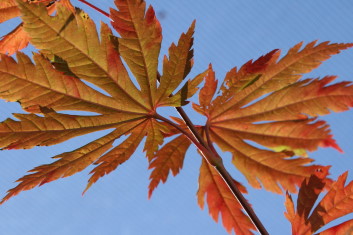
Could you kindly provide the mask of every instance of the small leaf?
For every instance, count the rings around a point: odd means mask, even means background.
[[[20,12],[18,8],[15,0],[0,0],[0,23],[4,23],[3,22],[16,17],[20,15]]]
[[[195,25],[195,21],[194,21],[186,34],[182,34],[178,42],[178,45],[172,44],[169,49],[169,58],[164,57],[163,70],[163,74],[160,79],[160,85],[157,91],[157,97],[158,103],[162,104],[167,102],[172,93],[180,84],[188,74],[192,67],[193,50],[191,49],[193,44],[193,36]],[[177,103],[182,103],[182,100]],[[178,106],[176,104],[172,106]]]
[[[216,91],[217,87],[218,80],[216,80],[215,75],[215,73],[212,68],[212,66],[210,63],[209,68],[208,74],[205,78],[205,84],[203,88],[201,88],[199,95],[199,100],[200,106],[202,109],[206,109],[210,104],[213,97]]]
[[[220,214],[221,214],[222,220],[223,225],[230,234],[234,230],[237,235],[239,234],[241,235],[254,234],[250,231],[255,229],[254,225],[251,223],[249,218],[243,213],[242,208],[229,189],[215,169],[211,166],[203,159],[202,164],[200,169],[199,182],[199,188],[197,194],[199,207],[204,208],[204,197],[207,196],[207,203],[209,210],[209,212],[213,219],[217,222]],[[244,193],[246,192],[246,189],[239,183],[235,181],[240,191]]]
[[[119,11],[112,9],[110,16],[112,20],[112,25],[116,31],[120,34],[121,38],[119,38],[119,51],[122,56],[136,78],[140,86],[142,91],[148,99],[149,105],[153,106],[155,99],[157,76],[158,58],[160,50],[162,37],[161,31],[162,31],[159,21],[156,19],[154,9],[150,6],[145,14],[146,3],[141,0],[115,0],[115,5],[118,7]]]
[[[150,161],[149,169],[153,169],[153,170],[150,176],[149,192],[148,194],[150,198],[154,190],[158,185],[161,181],[165,183],[168,177],[170,170],[173,174],[173,177],[177,175],[182,167],[185,156],[187,150],[191,144],[190,140],[184,135],[180,135],[162,147],[155,155],[151,162]]]
[[[100,178],[109,173],[115,170],[118,166],[122,164],[130,158],[137,148],[141,142],[145,134],[144,130],[145,126],[144,124],[139,124],[139,126],[134,128],[133,132],[131,134],[127,139],[117,146],[108,152],[101,156],[98,160],[93,163],[96,164],[100,164],[89,173],[92,174],[84,191],[83,194]]]
[[[187,81],[180,90],[177,91],[173,96],[168,99],[167,103],[163,103],[164,106],[168,105],[175,106],[182,106],[188,103],[187,99],[191,98],[199,89],[198,88],[199,84],[203,81],[208,72],[208,70],[205,71],[195,76],[194,78]]]
[[[169,125],[161,122],[159,122],[154,119],[150,119],[147,126],[145,130],[147,135],[146,142],[144,148],[144,150],[149,161],[150,162],[154,157],[160,145],[162,145],[164,140],[164,133],[170,133]]]
[[[8,53],[8,55],[11,55],[24,48],[28,46],[29,41],[29,37],[27,33],[23,30],[23,26],[24,25],[20,24],[12,31],[6,35],[1,38],[0,43],[0,53],[4,54]]]
[[[353,198],[353,180],[345,187],[345,183],[347,176],[347,171],[344,174],[338,177],[337,181],[333,182],[326,195],[321,200],[313,210],[313,208],[319,195],[325,187],[325,179],[317,177],[316,175],[312,175],[309,180],[304,180],[300,189],[298,197],[297,207],[296,212],[290,195],[287,194],[286,205],[287,211],[285,214],[287,218],[292,224],[292,230],[293,234],[311,235],[319,229],[330,222],[343,216],[353,212],[353,206],[351,202]],[[334,234],[349,234],[352,230],[352,220],[351,220],[330,228],[329,228],[320,233],[325,235]]]

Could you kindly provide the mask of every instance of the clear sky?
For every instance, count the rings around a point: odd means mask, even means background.
[[[177,177],[170,177],[167,183],[158,187],[151,200],[147,200],[147,188],[149,175],[147,161],[140,147],[131,159],[115,171],[98,182],[82,197],[90,168],[78,174],[20,194],[0,207],[0,234],[13,235],[72,235],[76,234],[95,235],[150,235],[176,235],[185,234],[200,235],[227,234],[221,225],[214,222],[208,214],[208,210],[201,211],[197,204],[196,197],[198,173],[201,159],[194,149],[190,149],[185,160],[184,167]],[[353,4],[351,0],[330,1],[332,0],[294,1],[273,0],[201,1],[175,0],[162,1],[154,0],[146,2],[153,5],[161,22],[164,39],[161,55],[165,54],[171,42],[178,40],[180,33],[186,31],[193,19],[197,19],[195,37],[195,65],[189,77],[192,77],[207,68],[208,64],[212,63],[218,79],[222,80],[226,72],[235,66],[240,66],[249,60],[254,59],[276,48],[282,49],[283,53],[300,41],[307,43],[313,40],[339,42],[353,42]],[[26,171],[38,165],[53,162],[50,157],[66,151],[70,151],[104,134],[98,133],[73,139],[56,146],[36,148],[30,150],[0,151],[0,195],[4,196],[6,191],[15,186],[14,181],[24,175]],[[353,179],[353,150],[352,145],[353,121],[353,111],[333,115],[323,118],[331,124],[333,135],[343,150],[344,155],[332,149],[322,149],[309,155],[319,164],[332,165],[331,176],[336,177],[347,170],[352,170],[349,179]],[[284,219],[284,196],[270,193],[263,190],[252,190],[248,187],[250,193],[246,196],[271,235],[290,234],[290,224]],[[353,48],[335,56],[306,77],[322,77],[326,75],[339,75],[339,81],[353,79]],[[8,103],[1,101],[0,119],[4,120],[13,113],[22,112],[17,103]],[[231,174],[238,180],[247,185],[244,179],[231,164],[227,164]],[[107,19],[74,0],[73,3],[84,8],[95,19]],[[113,5],[111,0],[91,2],[106,10]],[[15,23],[12,21],[8,24],[0,25],[0,35],[6,34]],[[198,123],[201,117],[194,113],[190,116]],[[230,161],[230,154],[224,154],[226,163]]]

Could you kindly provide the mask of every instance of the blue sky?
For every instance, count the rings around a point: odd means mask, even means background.
[[[167,183],[158,187],[151,200],[146,199],[149,173],[147,162],[141,147],[132,158],[122,166],[96,184],[82,197],[90,168],[78,174],[20,194],[0,207],[0,230],[2,234],[12,235],[79,234],[96,235],[100,234],[139,235],[151,234],[158,235],[172,235],[189,234],[198,235],[227,234],[221,225],[214,222],[208,214],[208,210],[201,211],[197,205],[196,197],[198,173],[201,159],[194,149],[189,150],[181,173],[176,177],[170,177]],[[176,42],[181,32],[185,32],[193,20],[196,19],[195,44],[195,63],[190,78],[207,68],[208,64],[212,63],[218,79],[222,80],[226,72],[235,66],[240,66],[249,60],[254,59],[276,48],[282,49],[282,54],[300,41],[307,43],[313,40],[339,42],[353,42],[352,13],[353,5],[350,0],[331,1],[327,0],[304,1],[262,0],[248,1],[244,0],[230,1],[219,1],[155,0],[146,2],[153,5],[160,19],[163,31],[162,55],[165,54],[171,42]],[[30,150],[0,151],[0,192],[3,197],[7,190],[15,186],[13,182],[35,166],[53,161],[49,158],[65,151],[71,151],[105,133],[96,133],[74,139],[56,146],[36,148]],[[324,118],[331,124],[333,135],[343,150],[344,155],[332,149],[322,149],[309,155],[320,164],[332,166],[332,177],[336,177],[347,170],[353,170],[353,153],[352,142],[353,124],[352,120],[353,112],[333,114]],[[246,196],[271,235],[290,234],[290,224],[284,219],[284,197],[261,190],[252,190],[248,187],[250,193]],[[306,77],[322,77],[326,75],[339,75],[338,81],[353,81],[353,48],[335,56]],[[15,113],[22,112],[17,103],[8,103],[1,101],[0,119],[3,120]],[[73,1],[76,5],[84,8],[94,19],[109,21],[84,5]],[[235,178],[246,185],[245,180],[231,164],[226,165]],[[104,1],[89,1],[106,10],[114,4],[109,0]],[[0,26],[0,35],[7,33],[14,24],[14,21]],[[202,118],[193,112],[190,117],[198,123]],[[226,163],[230,161],[230,154],[224,154]],[[353,172],[348,177],[352,181]]]

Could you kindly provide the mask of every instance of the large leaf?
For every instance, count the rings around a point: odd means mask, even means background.
[[[253,62],[249,61],[238,70],[234,68],[226,76],[225,80],[220,89],[221,94],[206,106],[202,92],[199,97],[201,106],[194,105],[197,111],[208,117],[209,138],[214,141],[225,151],[230,151],[233,155],[233,163],[246,177],[251,185],[258,188],[262,185],[269,190],[280,193],[282,188],[294,192],[295,186],[300,184],[304,178],[308,177],[318,169],[325,168],[318,166],[306,166],[313,160],[306,158],[291,158],[295,153],[315,150],[319,147],[332,147],[341,150],[333,139],[328,126],[324,121],[317,121],[314,117],[327,114],[333,111],[337,112],[344,111],[353,106],[353,86],[348,82],[343,82],[332,85],[328,84],[336,78],[331,75],[322,79],[309,79],[298,81],[304,73],[308,72],[320,65],[322,61],[344,49],[353,46],[353,44],[329,44],[325,42],[315,46],[315,42],[309,44],[300,51],[301,43],[290,49],[287,55],[277,62],[280,52],[275,50]],[[206,81],[204,88],[213,91],[208,93],[213,96],[215,88]],[[269,149],[262,148],[252,142],[265,146]],[[280,153],[270,149],[282,149]]]
[[[0,68],[0,97],[8,101],[18,101],[23,109],[33,114],[13,114],[18,120],[7,119],[0,124],[0,147],[4,149],[20,149],[57,144],[74,137],[101,130],[114,129],[111,133],[76,150],[55,156],[58,160],[52,163],[37,167],[32,170],[33,174],[29,174],[18,180],[19,185],[9,191],[3,202],[23,191],[48,182],[80,172],[92,163],[99,164],[93,171],[86,190],[101,177],[115,169],[132,155],[145,136],[146,140],[144,149],[150,161],[170,132],[176,135],[179,131],[164,122],[156,120],[153,100],[157,92],[156,87],[149,81],[157,82],[157,77],[152,78],[151,74],[157,74],[157,67],[152,68],[145,64],[143,70],[147,72],[148,81],[139,90],[134,84],[121,60],[118,50],[121,44],[116,39],[107,25],[102,24],[99,38],[94,22],[85,13],[78,9],[75,11],[69,7],[63,7],[64,1],[57,6],[57,14],[53,16],[48,15],[45,5],[30,4],[18,0],[17,3],[22,15],[23,27],[30,37],[30,42],[40,49],[40,54],[34,53],[34,64],[28,56],[21,53],[17,53],[17,61],[6,55],[1,55]],[[59,113],[59,111],[79,110],[99,113],[85,116]],[[146,54],[146,62],[158,63],[150,55],[149,48],[142,47],[142,54]],[[124,142],[113,148],[114,141],[124,134],[130,135]],[[199,75],[190,84],[191,92],[196,92],[196,87],[200,79]],[[184,58],[184,47],[173,50],[177,57]],[[144,31],[151,21],[148,15],[139,29]],[[107,96],[86,83],[93,84],[109,93]],[[144,44],[144,38],[137,38],[137,44]],[[144,8],[139,9],[139,14],[144,14]],[[129,10],[133,14],[137,12],[134,8]],[[151,53],[158,56],[159,50]],[[152,8],[146,13],[151,15]],[[138,74],[137,81],[142,81]],[[135,2],[129,0],[129,5]],[[188,37],[192,36],[191,29]],[[134,66],[130,69],[134,71]]]
[[[313,208],[319,195],[325,187],[325,180],[313,174],[309,179],[303,181],[303,182],[298,195],[296,210],[294,208],[294,204],[291,196],[287,193],[286,202],[287,213],[286,211],[285,215],[292,225],[292,233],[300,235],[310,235],[312,234],[325,225],[332,221],[350,213],[353,211],[353,206],[351,202],[353,198],[353,181],[345,186],[347,176],[347,172],[337,178],[339,179],[334,182],[326,194],[316,206],[313,210]],[[323,235],[338,234],[351,234],[353,227],[352,220],[349,220],[331,228],[329,228],[319,233]]]

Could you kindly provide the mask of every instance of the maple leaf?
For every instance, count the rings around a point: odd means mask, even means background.
[[[228,72],[220,89],[221,94],[214,99],[203,99],[206,93],[211,96],[216,92],[213,72],[209,72],[209,78],[205,81],[204,93],[200,92],[199,99],[200,105],[193,104],[195,110],[208,117],[206,128],[209,134],[208,138],[216,143],[224,151],[230,151],[233,155],[233,164],[242,172],[253,187],[260,188],[261,184],[265,189],[279,193],[282,193],[281,187],[292,192],[296,191],[295,185],[299,185],[305,177],[309,177],[314,172],[319,169],[324,170],[328,168],[315,165],[306,165],[314,160],[308,158],[292,157],[296,152],[311,151],[315,150],[319,147],[332,147],[341,150],[332,138],[328,126],[324,121],[316,120],[316,116],[328,114],[332,111],[339,112],[344,111],[353,106],[353,87],[350,82],[342,82],[332,85],[327,85],[336,78],[329,76],[319,79],[307,79],[299,81],[303,74],[309,72],[320,65],[325,60],[345,49],[353,46],[353,44],[330,44],[326,42],[317,45],[313,42],[301,49],[302,43],[298,44],[289,50],[288,54],[277,62],[281,51],[275,50],[253,62],[249,61],[238,70],[235,68]],[[268,148],[267,149],[253,146],[249,140]],[[281,147],[281,152],[271,150]]]
[[[287,211],[285,215],[292,225],[292,235],[311,235],[319,229],[330,222],[352,212],[353,207],[351,202],[353,198],[353,190],[352,192],[353,180],[346,187],[345,184],[348,172],[346,172],[338,177],[337,181],[334,182],[326,194],[317,205],[313,208],[319,195],[325,187],[325,179],[321,178],[316,175],[312,175],[309,179],[304,180],[299,191],[297,202],[296,211],[294,208],[294,204],[291,196],[287,192],[285,206],[286,204]],[[351,234],[353,226],[352,225],[353,220],[349,220],[333,227],[326,229],[318,234],[324,235],[337,234]]]
[[[303,179],[315,172],[325,178],[330,167],[307,165],[314,160],[302,157],[320,147],[333,147],[341,151],[333,139],[328,126],[324,121],[316,120],[318,116],[346,110],[353,106],[353,87],[351,83],[345,82],[329,85],[337,77],[327,76],[323,78],[299,80],[303,74],[311,71],[331,56],[353,45],[349,44],[310,43],[303,49],[301,43],[289,50],[288,54],[279,60],[280,50],[274,50],[255,61],[249,61],[238,70],[234,68],[228,72],[217,93],[218,82],[211,64],[207,70],[190,80],[184,82],[193,65],[193,38],[195,22],[180,37],[177,44],[172,43],[163,61],[163,74],[157,72],[162,39],[162,29],[153,9],[142,0],[115,0],[116,9],[110,9],[111,24],[119,36],[115,36],[107,24],[101,22],[99,34],[95,24],[86,13],[79,9],[74,9],[69,0],[53,1],[35,0],[33,5],[23,0],[0,1],[0,23],[20,15],[23,22],[0,41],[0,52],[11,54],[26,46],[28,41],[40,51],[33,54],[33,61],[23,53],[17,52],[17,60],[7,55],[0,55],[0,98],[13,102],[19,102],[27,114],[13,114],[17,120],[8,119],[0,123],[0,148],[5,149],[23,149],[57,144],[75,137],[100,130],[112,130],[108,134],[70,152],[66,152],[53,157],[56,161],[31,169],[29,174],[19,179],[16,187],[9,190],[1,203],[25,190],[80,172],[92,164],[96,166],[83,193],[102,177],[113,171],[130,158],[140,144],[145,140],[144,148],[151,172],[149,190],[149,197],[160,182],[165,183],[170,172],[175,176],[181,169],[188,148],[193,142],[205,158],[201,164],[197,196],[199,205],[203,209],[206,199],[212,218],[217,221],[220,214],[224,226],[228,232],[234,231],[238,234],[251,234],[255,228],[230,189],[233,183],[245,194],[246,188],[233,179],[225,181],[217,170],[222,164],[212,142],[216,143],[222,150],[231,152],[233,156],[232,162],[245,176],[251,185],[257,188],[261,187],[279,193],[284,189],[293,192]],[[304,224],[298,231],[317,230],[324,224],[352,210],[350,207],[342,212],[334,208],[335,215],[321,213],[322,208],[329,210],[338,189],[308,218],[311,208],[317,197],[317,190],[311,191],[310,186],[302,186],[301,192],[314,196],[299,203],[297,216],[289,198],[287,203],[288,217],[296,224]],[[205,126],[195,126],[179,111],[197,91],[203,79],[205,84],[199,93],[199,104],[192,104],[195,110],[208,118]],[[174,106],[185,121],[175,118],[167,119],[157,113],[157,108],[163,106]],[[347,231],[351,225],[351,221],[327,230],[327,235],[336,231]],[[94,113],[86,116],[65,114],[60,111],[86,111]],[[124,135],[128,137],[114,147],[115,141]],[[177,136],[162,147],[166,137]]]
[[[31,4],[18,0],[17,5],[23,21],[23,28],[28,33],[31,43],[39,49],[39,53],[33,53],[34,62],[27,56],[22,53],[17,53],[17,61],[6,55],[1,55],[0,66],[0,74],[1,80],[0,97],[8,101],[18,101],[23,109],[32,114],[13,114],[18,120],[7,119],[0,124],[0,146],[4,149],[20,149],[57,144],[77,136],[100,130],[115,129],[110,133],[75,150],[55,156],[58,160],[50,164],[42,165],[31,170],[32,174],[27,175],[18,180],[19,184],[8,192],[1,203],[23,191],[80,172],[91,164],[99,164],[93,170],[85,191],[101,177],[114,170],[131,156],[142,141],[146,137],[144,150],[151,161],[168,133],[178,133],[168,124],[159,120],[155,110],[159,105],[166,102],[185,77],[183,76],[176,82],[167,82],[175,77],[162,75],[164,92],[157,92],[157,69],[159,50],[161,42],[161,32],[159,23],[155,18],[151,6],[145,14],[144,2],[132,0],[115,3],[120,11],[112,10],[111,16],[115,19],[114,26],[119,31],[121,38],[112,37],[112,30],[102,22],[99,36],[95,25],[86,13],[78,9],[73,11],[63,3],[56,5],[57,14],[54,16],[48,15],[46,7],[41,4]],[[179,66],[190,69],[193,23],[187,34],[182,34],[179,45],[172,49],[172,61],[180,59]],[[202,80],[202,73],[183,86],[190,86],[187,97],[191,96],[197,91],[196,87]],[[71,110],[87,111],[99,114],[85,116],[65,114],[59,112]],[[140,86],[141,90],[135,86],[120,57],[126,61]],[[129,57],[135,52],[144,63],[137,65],[128,61],[137,61]],[[129,135],[126,140],[114,148],[113,142],[123,135]],[[121,30],[128,23],[139,27],[129,28],[127,35]],[[91,83],[108,93],[108,96],[84,83]],[[146,41],[151,45],[129,49],[131,41],[137,45],[145,45]],[[127,19],[117,17],[122,14],[133,14],[132,18]],[[182,95],[173,100],[181,105]],[[129,34],[138,35],[138,37],[131,39]],[[183,44],[188,42],[186,49]],[[129,5],[128,10],[125,4]],[[154,100],[158,96],[158,101]]]

